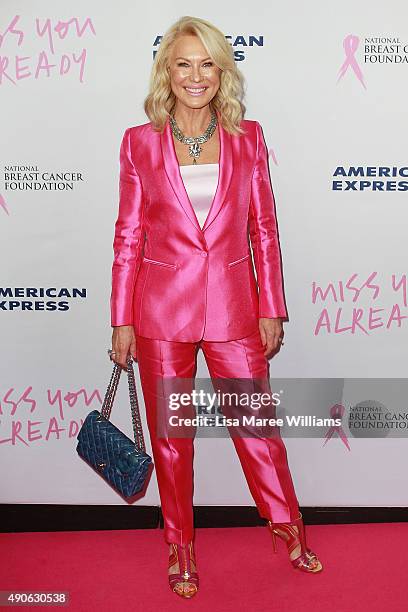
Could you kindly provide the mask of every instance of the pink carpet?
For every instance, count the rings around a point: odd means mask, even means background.
[[[167,547],[164,543],[162,530],[33,533],[0,534],[2,565],[0,576],[0,590],[64,590],[70,592],[70,606],[62,608],[71,612],[119,612],[171,610],[186,610],[268,612],[318,612],[322,611],[349,612],[356,609],[360,612],[400,612],[407,607],[405,589],[407,575],[406,554],[408,539],[408,523],[368,524],[306,526],[308,546],[317,552],[324,566],[320,574],[310,575],[291,568],[284,542],[278,539],[278,554],[273,553],[271,536],[265,527],[239,528],[197,529],[195,546],[200,579],[200,591],[192,600],[183,600],[171,592],[167,584]]]

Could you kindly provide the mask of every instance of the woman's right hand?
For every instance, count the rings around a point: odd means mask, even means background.
[[[123,369],[127,370],[127,360],[129,353],[136,362],[136,340],[133,325],[124,325],[122,326],[116,326],[113,328],[112,339],[112,349],[116,353],[112,356],[112,360],[120,365]]]

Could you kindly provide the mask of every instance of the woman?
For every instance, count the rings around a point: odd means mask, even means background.
[[[241,378],[262,380],[269,386],[268,356],[279,347],[283,337],[282,319],[287,317],[283,294],[280,255],[272,191],[268,171],[268,157],[259,122],[243,119],[243,78],[235,64],[231,46],[219,30],[203,19],[183,17],[164,35],[153,65],[149,94],[143,107],[151,122],[126,129],[120,151],[120,203],[115,229],[111,303],[112,345],[111,358],[125,368],[129,353],[138,363],[164,519],[164,538],[170,544],[169,573],[170,588],[183,597],[192,597],[198,590],[198,576],[193,543],[193,436],[160,436],[157,431],[166,416],[167,380],[188,380],[192,389],[198,348],[202,348],[212,380]],[[303,524],[287,461],[286,450],[280,435],[269,437],[256,436],[232,438],[260,515],[266,519],[275,543],[275,534],[285,540],[293,566],[315,574],[323,568],[315,554],[306,547]],[[257,279],[251,261],[248,234],[253,248]]]

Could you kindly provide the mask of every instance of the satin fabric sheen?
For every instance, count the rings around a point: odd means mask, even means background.
[[[218,113],[220,146],[218,186],[205,223],[201,228],[183,183],[168,118],[163,133],[154,131],[151,122],[125,129],[120,150],[119,208],[113,244],[114,258],[112,267],[111,326],[133,325],[136,335],[170,341],[195,342],[201,340],[226,341],[245,337],[257,330],[259,317],[288,317],[284,301],[281,263],[273,194],[269,176],[268,153],[258,121],[244,120],[240,123],[246,134],[232,135],[223,128]],[[254,272],[250,244],[253,248],[257,280]]]
[[[216,191],[219,169],[218,164],[189,164],[191,165],[180,166],[180,171],[187,194],[196,214],[200,227],[203,227],[205,222]]]
[[[160,422],[169,412],[167,399],[171,390],[170,377],[176,377],[183,383],[183,393],[193,389],[197,351],[202,348],[215,390],[223,378],[261,379],[266,392],[272,393],[269,383],[269,363],[263,352],[260,334],[258,330],[247,337],[227,342],[201,341],[196,343],[172,342],[136,336],[137,358],[146,409],[146,413],[164,520],[164,539],[170,543],[185,544],[194,538],[193,511],[193,471],[194,437],[159,437]],[[277,435],[268,438],[261,435],[250,437],[232,437],[233,441],[251,493],[261,516],[274,522],[289,522],[298,518],[299,508],[287,460],[286,449],[278,429]]]

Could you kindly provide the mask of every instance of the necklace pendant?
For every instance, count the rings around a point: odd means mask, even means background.
[[[195,142],[195,143],[190,145],[189,148],[189,154],[195,158],[199,157],[200,154],[202,150],[202,148],[199,143]]]

